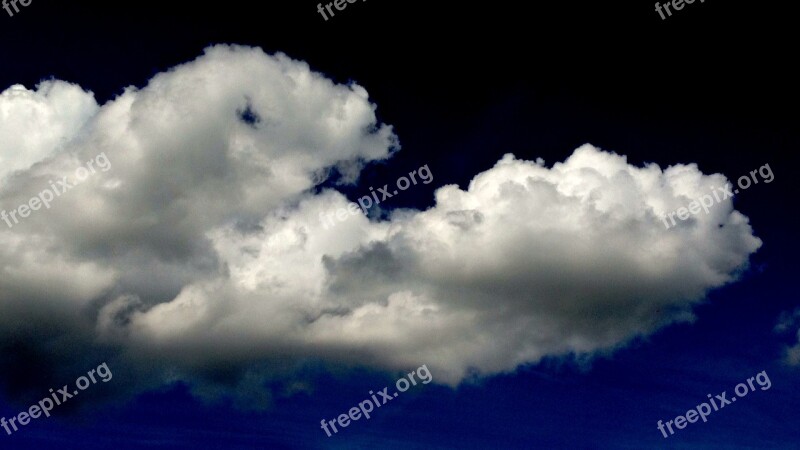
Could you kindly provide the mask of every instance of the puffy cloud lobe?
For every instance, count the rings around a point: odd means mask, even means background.
[[[149,345],[190,341],[228,342],[244,354],[254,342],[269,343],[301,357],[313,357],[399,370],[423,360],[436,370],[438,380],[456,383],[472,373],[493,374],[546,356],[607,350],[673,322],[692,320],[691,307],[711,289],[732,281],[760,244],[744,217],[726,199],[710,216],[701,216],[687,226],[666,230],[660,217],[725,179],[720,176],[704,176],[693,166],[635,168],[622,157],[584,145],[565,162],[548,169],[540,162],[520,161],[508,155],[492,169],[477,176],[466,191],[449,185],[436,191],[436,206],[426,211],[398,211],[388,222],[374,223],[359,215],[327,231],[316,220],[319,213],[345,206],[347,200],[337,193],[308,197],[296,207],[267,216],[257,233],[226,230],[211,236],[218,254],[230,270],[213,285],[195,285],[172,302],[133,316],[130,328]]]
[[[70,145],[30,170],[8,181],[8,186],[0,192],[0,204],[8,210],[25,203],[38,192],[103,152],[108,156],[113,169],[89,180],[53,202],[52,209],[32,215],[12,230],[2,230],[0,236],[22,236],[25,245],[28,235],[39,234],[53,239],[53,252],[70,255],[92,254],[91,259],[117,272],[117,287],[143,297],[149,304],[170,299],[189,281],[217,268],[216,256],[204,235],[208,232],[231,223],[238,227],[255,227],[267,212],[294,200],[325,177],[332,166],[354,167],[353,161],[365,162],[388,157],[397,144],[389,126],[379,126],[364,89],[357,86],[336,86],[301,63],[280,55],[271,57],[256,49],[223,46],[210,48],[202,58],[155,77],[142,91],[131,89],[102,108],[86,126],[86,132],[72,140]]]
[[[200,395],[219,392],[219,384],[236,386],[245,393],[264,380],[293,380],[304,360],[394,370],[428,365],[438,381],[456,384],[471,374],[495,374],[553,355],[607,351],[671,323],[692,319],[692,307],[711,289],[733,281],[760,245],[747,221],[727,200],[671,229],[665,229],[661,217],[727,181],[720,175],[703,175],[695,165],[633,167],[621,156],[586,145],[552,167],[506,155],[496,166],[476,176],[466,190],[446,185],[436,191],[436,205],[425,211],[399,210],[380,223],[359,214],[326,230],[318,217],[347,205],[348,200],[336,190],[311,191],[336,166],[352,182],[365,162],[388,158],[398,146],[390,127],[376,123],[374,108],[362,87],[335,85],[300,62],[248,48],[220,46],[209,49],[203,57],[159,75],[140,91],[132,88],[98,110],[70,144],[14,178],[0,192],[3,206],[31,197],[36,187],[104,151],[114,166],[12,230],[0,230],[0,239],[17,245],[0,251],[10,288],[0,304],[3,316],[13,317],[31,309],[50,311],[69,304],[82,313],[62,312],[69,320],[58,337],[69,335],[85,349],[115,351],[142,388],[183,378],[194,383]],[[40,268],[63,274],[58,291],[48,289],[34,273]],[[19,255],[28,255],[27,265],[16,266]],[[58,360],[59,353],[35,353]],[[7,327],[0,334],[20,333]]]
[[[5,177],[15,172],[29,169],[33,164],[42,160],[66,145],[76,136],[87,121],[94,116],[99,108],[92,93],[84,91],[78,86],[61,81],[51,80],[40,83],[35,90],[29,90],[21,85],[14,85],[0,93],[0,140],[2,147],[0,154],[0,184]]]
[[[15,324],[22,315],[46,316],[49,312],[64,311],[64,334],[72,336],[76,348],[96,338],[97,324],[127,324],[123,305],[113,316],[100,314],[125,299],[137,299],[139,307],[148,309],[172,300],[192,283],[217,276],[226,270],[207,236],[225,229],[254,229],[272,211],[298,201],[336,167],[346,181],[353,181],[364,164],[389,157],[399,146],[390,126],[379,124],[365,90],[357,85],[338,85],[309,69],[308,65],[279,54],[271,56],[258,49],[229,46],[210,47],[202,57],[154,77],[144,89],[127,88],[118,98],[93,110],[83,106],[79,88],[59,81],[44,83],[36,94],[12,87],[1,104],[11,119],[0,122],[0,136],[22,135],[21,141],[39,144],[21,148],[12,140],[3,138],[0,154],[4,161],[25,157],[16,174],[4,173],[0,190],[0,208],[11,212],[66,175],[73,183],[76,169],[104,152],[112,169],[96,174],[54,200],[50,208],[38,210],[10,229],[0,222],[0,270],[4,271],[0,283],[0,316]],[[53,366],[59,366],[60,352],[45,354],[37,351],[58,346],[31,342],[40,358],[53,358]],[[15,339],[23,332],[17,327],[0,329],[0,334]],[[35,320],[28,325],[32,335],[38,334]]]

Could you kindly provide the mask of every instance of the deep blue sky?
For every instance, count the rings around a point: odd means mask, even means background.
[[[506,152],[527,159],[543,157],[548,164],[561,160],[585,142],[626,155],[631,163],[698,163],[703,172],[738,177],[769,162],[775,174],[775,183],[756,186],[736,199],[736,208],[750,217],[756,235],[764,241],[742,280],[712,293],[697,311],[696,323],[672,326],[634,344],[587,363],[555,359],[453,389],[433,384],[417,388],[330,439],[320,429],[318,421],[335,417],[395,379],[397,375],[360,371],[335,377],[320,370],[314,392],[283,397],[268,411],[246,412],[229,405],[206,405],[192,398],[184,385],[144,395],[128,403],[78,410],[35,422],[10,438],[0,432],[0,449],[99,449],[508,448],[799,448],[800,368],[783,365],[782,350],[793,338],[772,332],[780,313],[800,306],[796,291],[796,241],[797,105],[795,14],[780,2],[698,2],[662,22],[649,2],[615,2],[431,4],[386,0],[359,3],[326,24],[315,11],[315,3],[306,1],[257,7],[238,1],[200,6],[192,2],[121,4],[35,0],[16,17],[0,16],[0,90],[19,82],[29,87],[51,76],[92,89],[100,102],[114,98],[125,85],[143,86],[152,75],[195,57],[210,43],[239,43],[287,53],[338,81],[356,80],[368,90],[382,121],[394,125],[404,149],[389,164],[369,168],[357,190],[408,172],[424,160],[434,169],[436,183],[407,192],[388,207],[430,207],[433,189],[448,183],[466,184],[476,173],[489,168]],[[682,414],[712,394],[717,394],[766,369],[773,388],[755,393],[664,440],[655,423]],[[0,396],[0,414],[8,417],[21,409],[10,391]]]

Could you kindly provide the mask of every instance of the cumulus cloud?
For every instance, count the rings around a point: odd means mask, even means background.
[[[2,147],[0,154],[0,180],[15,172],[29,169],[33,164],[42,160],[65,146],[81,129],[99,108],[92,93],[84,91],[78,86],[61,81],[51,80],[40,83],[35,90],[29,90],[20,84],[12,86],[0,94],[0,140]]]
[[[400,147],[390,126],[379,124],[365,89],[357,85],[336,85],[301,62],[249,48],[217,45],[196,60],[156,76],[142,89],[128,88],[118,98],[98,108],[56,109],[57,96],[41,96],[39,105],[17,106],[23,114],[34,107],[70,112],[69,117],[49,116],[61,137],[32,151],[21,171],[6,175],[0,193],[0,205],[7,210],[23,203],[43,187],[101,153],[107,154],[113,169],[95,176],[12,229],[0,228],[0,336],[18,344],[0,349],[0,359],[23,353],[52,367],[69,367],[76,347],[89,356],[113,354],[138,389],[183,379],[200,393],[217,393],[222,385],[253,393],[264,382],[293,379],[304,362],[398,370],[427,364],[438,381],[454,384],[473,374],[491,375],[551,356],[609,351],[671,323],[692,320],[692,308],[710,290],[735,280],[761,243],[729,199],[667,231],[660,217],[728,181],[721,175],[704,175],[696,165],[634,167],[624,157],[586,145],[552,166],[507,155],[492,168],[475,176],[466,189],[447,185],[436,190],[435,205],[426,211],[396,210],[383,222],[357,215],[325,230],[318,216],[347,205],[349,199],[335,190],[314,190],[332,172],[343,174],[342,182],[354,182],[366,163],[387,159]],[[7,377],[6,387],[25,388],[21,377]],[[14,153],[4,142],[0,158]],[[12,133],[2,121],[0,136]]]

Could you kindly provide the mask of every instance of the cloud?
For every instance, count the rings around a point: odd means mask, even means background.
[[[112,165],[12,229],[0,228],[0,338],[18,344],[0,349],[0,360],[23,354],[47,370],[80,373],[98,362],[74,361],[75,348],[83,349],[83,360],[105,357],[132,389],[146,389],[177,380],[188,381],[199,395],[215,395],[228,389],[251,394],[259,384],[278,381],[296,384],[300,368],[317,360],[328,367],[364,366],[381,370],[400,370],[427,364],[438,381],[455,384],[469,376],[497,374],[551,356],[609,351],[672,323],[692,320],[692,308],[712,289],[734,281],[760,245],[745,216],[734,210],[729,198],[667,231],[660,217],[727,181],[722,175],[705,175],[694,165],[633,167],[621,156],[586,145],[552,167],[506,155],[492,168],[475,176],[467,189],[447,185],[436,190],[435,206],[425,211],[396,210],[383,222],[357,215],[326,230],[318,217],[347,205],[348,199],[335,190],[314,189],[333,172],[344,174],[341,182],[355,182],[365,163],[389,159],[399,146],[390,126],[379,124],[365,89],[357,85],[336,85],[297,60],[244,47],[215,46],[193,61],[156,76],[142,90],[130,88],[86,118],[78,107],[67,122],[83,124],[65,144],[33,152],[34,166],[7,177],[0,191],[0,206],[9,210],[100,153],[106,153]],[[36,388],[18,375],[35,364],[28,362],[0,381],[18,390]],[[11,133],[2,122],[0,135]]]
[[[79,133],[81,129],[99,108],[91,92],[83,91],[79,86],[55,80],[41,82],[35,91],[26,89],[23,85],[15,85],[0,93],[0,140],[3,146],[0,155],[0,180],[15,172],[29,169],[33,164],[42,160],[64,146]]]

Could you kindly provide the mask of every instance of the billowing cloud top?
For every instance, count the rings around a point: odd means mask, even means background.
[[[84,91],[78,86],[58,81],[47,81],[40,84],[36,91],[31,91],[20,85],[12,86],[0,95],[0,142],[2,146],[0,153],[0,180],[17,171],[29,169],[33,164],[50,156],[63,147],[99,109],[92,94]]]
[[[36,92],[13,86],[0,97],[0,158],[14,169],[1,173],[0,206],[10,211],[102,153],[111,165],[10,228],[0,221],[0,339],[18,342],[0,353],[5,360],[22,350],[53,367],[73,367],[77,348],[88,358],[112,354],[142,388],[181,378],[206,388],[218,382],[246,389],[253,380],[289,378],[305,360],[392,370],[428,365],[438,381],[455,384],[472,374],[495,374],[550,356],[608,351],[670,323],[692,319],[692,306],[710,290],[732,281],[761,244],[729,199],[667,231],[660,217],[727,183],[722,175],[703,175],[695,165],[633,167],[621,156],[586,145],[552,167],[506,155],[492,168],[474,177],[467,190],[445,185],[436,191],[436,205],[426,211],[396,210],[383,222],[357,215],[331,229],[324,229],[318,215],[346,206],[348,200],[336,190],[313,192],[335,167],[351,182],[367,162],[388,159],[399,147],[390,126],[379,124],[364,88],[334,84],[299,61],[249,48],[217,45],[196,60],[156,76],[141,91],[133,88],[99,108],[89,93],[60,81],[44,82]]]

